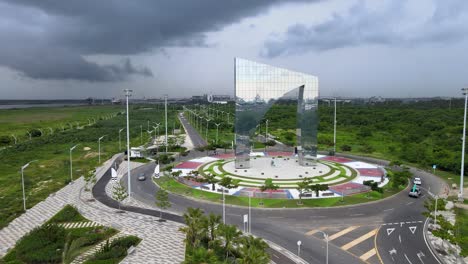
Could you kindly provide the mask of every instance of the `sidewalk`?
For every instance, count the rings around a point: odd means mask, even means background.
[[[97,222],[105,226],[110,226],[119,230],[127,234],[138,236],[142,240],[133,253],[125,258],[121,263],[181,263],[184,259],[185,253],[184,234],[178,231],[182,224],[168,221],[162,223],[157,221],[157,217],[148,216],[130,212],[122,213],[116,213],[116,210],[108,207],[93,199],[91,191],[84,191],[85,180],[81,177],[72,184],[68,185],[27,211],[27,212],[14,220],[6,227],[0,230],[0,257],[3,257],[9,249],[13,248],[16,242],[27,233],[36,227],[41,225],[63,208],[67,203],[76,206],[82,215],[92,221]],[[120,155],[115,155],[112,159],[106,162],[102,167],[98,168],[96,178],[99,179]]]

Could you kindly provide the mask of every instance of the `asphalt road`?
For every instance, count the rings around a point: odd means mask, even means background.
[[[329,244],[329,263],[406,263],[413,264],[418,263],[429,264],[438,262],[429,250],[423,237],[423,226],[425,219],[421,214],[424,210],[423,204],[428,195],[417,199],[408,197],[408,189],[398,194],[379,202],[343,207],[303,209],[252,209],[252,234],[270,240],[295,253],[297,252],[297,241],[301,239],[301,257],[310,263],[325,263],[325,243],[320,231],[325,230],[332,239]],[[171,194],[170,199],[172,206],[171,211],[181,214],[186,211],[186,207],[200,207],[206,212],[223,213],[221,204],[206,202]],[[158,187],[150,180],[140,182],[132,178],[133,197],[148,204],[154,204],[154,195]],[[425,188],[436,194],[444,185],[443,181],[432,174],[411,168],[412,172],[417,176],[421,177]],[[233,206],[226,206],[226,215],[227,223],[243,228],[242,216],[248,213],[248,208]],[[148,164],[137,169],[133,175],[141,173],[151,175],[155,165]],[[196,138],[197,133],[186,121],[181,118],[187,131],[191,137]],[[368,161],[386,166],[386,161],[353,156],[354,159]],[[127,181],[124,175],[123,184]]]
[[[207,145],[206,141],[199,135],[195,129],[191,126],[182,113],[179,114],[179,119],[182,124],[183,125],[186,132],[190,136],[192,143],[193,144],[195,148]]]

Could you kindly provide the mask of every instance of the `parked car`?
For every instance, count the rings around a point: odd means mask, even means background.
[[[413,181],[413,183],[417,185],[421,185],[422,183],[421,179],[419,177],[415,177]]]
[[[138,181],[145,181],[146,179],[146,177],[144,173],[140,173],[142,174],[139,174],[138,179]]]
[[[416,185],[415,187],[411,188],[410,193],[409,191],[409,196],[412,197],[416,198],[420,197],[421,193],[420,187],[419,189]]]

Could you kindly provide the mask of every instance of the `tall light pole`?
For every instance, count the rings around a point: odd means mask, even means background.
[[[250,235],[251,233],[251,197],[253,194],[253,192],[249,192],[249,208],[248,223],[248,228]]]
[[[211,119],[206,119],[207,123],[205,124],[207,124],[206,129],[205,136],[207,143],[208,144],[209,144],[208,141],[208,135],[209,121],[211,121]]]
[[[17,142],[17,138],[13,133],[12,136],[14,139],[14,143],[16,146]]]
[[[29,136],[29,140],[32,140],[32,135],[28,130],[27,133]]]
[[[140,144],[142,144],[142,137],[143,139],[142,134],[143,136],[142,131],[142,125],[140,125]]]
[[[72,161],[72,151],[80,144],[76,144],[76,145],[70,148],[70,181],[73,182],[73,176]]]
[[[462,152],[461,165],[460,184],[459,191],[460,189],[459,196],[459,200],[462,201],[464,200],[463,196],[464,182],[464,165],[465,145],[466,125],[467,108],[468,98],[468,88],[462,88],[463,95],[465,96],[464,118],[463,132],[462,139]]]
[[[328,247],[329,241],[328,237],[329,238],[328,234],[320,230],[317,231],[321,233],[322,233],[324,237],[324,239],[326,242],[326,264],[328,264],[328,254],[329,256],[328,251],[329,253]]]
[[[266,123],[265,134],[265,153],[267,149],[268,135],[268,125],[269,121],[270,120],[266,119]]]
[[[103,136],[98,139],[98,155],[99,165],[101,162],[101,150],[100,143],[101,141],[106,135]]]
[[[34,160],[32,161],[31,161],[21,167],[22,186],[23,200],[23,208],[25,212],[26,210],[26,201],[25,192],[24,175],[24,169],[28,167],[30,164],[31,163],[36,161],[38,160]]]
[[[128,195],[130,198],[131,194],[131,185],[130,162],[130,145],[129,126],[129,113],[128,100],[131,95],[132,91],[131,89],[125,89],[124,92],[125,92],[126,100],[126,117],[127,125],[126,123],[127,129],[127,171]]]
[[[218,144],[218,140],[219,126],[222,124],[220,123],[215,123],[217,129],[216,134],[216,144]]]
[[[165,147],[166,145],[165,150],[166,154],[168,151],[168,129],[167,120],[168,122],[167,117],[167,97],[169,96],[165,95]]]
[[[126,128],[123,128],[119,130],[119,150],[121,150],[121,132]]]
[[[336,123],[337,125],[336,118],[336,96],[334,99],[334,145],[333,150],[335,156],[336,150]]]

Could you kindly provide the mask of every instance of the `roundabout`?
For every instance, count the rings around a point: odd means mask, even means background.
[[[370,187],[364,184],[365,180],[377,182],[380,188],[388,183],[385,169],[376,165],[332,156],[319,155],[315,165],[306,167],[298,165],[297,158],[292,152],[257,152],[250,158],[251,168],[245,169],[235,169],[234,155],[228,154],[202,157],[180,163],[172,169],[173,173],[179,171],[178,181],[192,188],[208,192],[221,193],[238,196],[264,197],[286,199],[299,199],[298,184],[307,179],[313,185],[322,185],[327,187],[314,195],[310,189],[302,193],[302,198],[306,199],[340,197],[372,191]],[[219,182],[226,177],[232,178],[238,186],[235,188],[227,189],[206,179],[213,177]],[[261,187],[267,180],[271,180],[272,184],[276,185],[277,189],[261,191]]]

